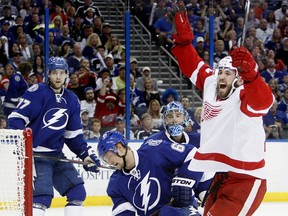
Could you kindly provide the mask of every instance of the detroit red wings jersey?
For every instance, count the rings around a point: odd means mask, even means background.
[[[262,118],[268,111],[273,101],[273,96],[267,84],[262,80],[260,76],[253,82],[237,88],[231,96],[225,100],[218,100],[216,92],[217,79],[210,67],[199,58],[194,48],[190,46],[177,46],[173,48],[173,53],[176,57],[183,72],[199,89],[203,91],[203,104],[201,124],[201,144],[190,165],[190,169],[202,171],[211,171],[222,172],[231,171],[248,174],[260,178],[265,178],[265,174],[264,170],[265,164],[264,158],[265,144],[265,133],[263,127]]]

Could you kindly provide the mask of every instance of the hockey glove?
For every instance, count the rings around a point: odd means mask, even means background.
[[[232,66],[237,68],[239,76],[241,76],[244,82],[244,83],[248,83],[254,81],[258,75],[258,66],[250,52],[244,47],[242,46],[243,47],[236,48],[231,51],[232,62]]]
[[[99,167],[101,166],[100,159],[96,156],[95,152],[92,148],[91,146],[88,146],[86,150],[81,155],[81,159],[85,162],[86,166],[85,164],[83,167],[86,171],[95,172],[95,173],[99,172],[98,166]]]
[[[185,6],[183,2],[173,5],[173,7],[168,9],[167,13],[169,18],[172,25],[172,35],[175,44],[191,44],[192,41],[194,37],[192,32],[190,23],[188,19],[187,12]]]
[[[193,203],[192,190],[193,187],[195,182],[194,180],[180,177],[174,177],[172,180],[172,195],[174,199],[173,204],[173,206],[178,207],[186,207],[190,206]]]

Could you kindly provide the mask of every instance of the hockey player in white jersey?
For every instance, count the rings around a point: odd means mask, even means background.
[[[32,86],[25,92],[16,109],[8,116],[8,127],[12,129],[23,129],[29,126],[33,132],[33,152],[45,157],[40,157],[34,158],[34,162],[36,175],[34,178],[33,203],[33,216],[44,216],[46,209],[50,207],[54,194],[53,187],[63,196],[67,197],[67,203],[64,209],[64,216],[82,216],[82,205],[86,197],[86,192],[84,187],[84,183],[74,166],[70,163],[46,159],[45,156],[49,156],[60,158],[66,158],[62,150],[65,142],[69,149],[73,152],[86,163],[91,163],[95,165],[91,167],[86,165],[83,167],[87,171],[98,172],[98,168],[100,161],[85,140],[83,135],[80,116],[80,104],[76,95],[64,88],[65,81],[68,75],[68,66],[64,59],[60,57],[50,57],[48,67],[49,72],[48,79],[48,84],[44,83],[36,84]]]
[[[258,67],[250,52],[244,47],[235,48],[231,51],[230,56],[226,57],[219,62],[218,70],[214,71],[199,57],[195,49],[191,44],[194,37],[192,32],[183,1],[178,1],[178,4],[169,11],[169,16],[172,22],[173,30],[174,47],[172,47],[172,52],[177,59],[182,72],[203,92],[203,107],[201,123],[201,133],[200,146],[190,163],[189,169],[203,171],[212,171],[217,172],[211,186],[205,203],[204,212],[204,216],[223,216],[252,215],[259,206],[266,192],[266,182],[264,152],[265,150],[265,133],[263,127],[262,116],[267,113],[273,102],[274,98],[270,89],[260,76],[258,71]]]

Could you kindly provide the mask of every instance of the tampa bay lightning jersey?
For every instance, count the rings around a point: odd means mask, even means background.
[[[188,132],[190,133],[183,132],[183,142],[180,143],[185,144],[190,144],[196,147],[197,148],[199,148],[200,144],[200,134],[195,132]],[[164,140],[168,142],[175,142],[171,138],[169,134],[166,130],[163,130],[159,132],[151,135],[149,138],[152,139],[159,139]]]
[[[192,145],[188,145],[169,142],[159,139],[149,139],[148,137],[137,151],[133,151],[135,160],[135,167],[128,173],[124,172],[124,170],[118,170],[114,172],[110,178],[109,184],[107,189],[107,193],[111,198],[113,202],[113,215],[130,215],[132,211],[138,214],[136,215],[150,215],[162,207],[170,202],[172,196],[171,191],[171,186],[172,180],[175,175],[174,171],[182,166],[187,167],[186,163],[189,163],[195,152],[196,148]],[[187,170],[186,177],[195,180],[194,188],[198,185],[203,173],[194,172]]]
[[[68,90],[64,88],[61,94],[55,94],[51,87],[44,83],[40,83],[32,86],[24,93],[16,109],[8,116],[8,127],[12,129],[23,129],[26,127],[31,127],[33,134],[33,150],[37,152],[61,152],[63,148],[64,143],[78,156],[88,147],[83,135],[80,114],[80,104],[77,96]]]

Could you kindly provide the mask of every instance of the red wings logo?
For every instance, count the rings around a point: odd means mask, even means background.
[[[205,102],[204,105],[204,112],[203,112],[201,121],[207,120],[206,121],[211,119],[217,117],[222,110],[223,109],[219,106],[214,106],[210,104],[207,102]]]

